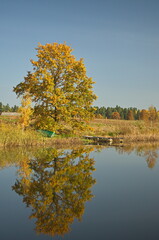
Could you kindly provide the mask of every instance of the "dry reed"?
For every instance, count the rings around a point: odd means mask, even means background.
[[[4,121],[3,122],[1,118],[0,127],[0,147],[25,146],[64,146],[62,145],[68,146],[79,145],[83,143],[81,136],[87,135],[107,137],[123,137],[125,142],[130,142],[159,141],[159,123],[157,122],[152,124],[141,121],[119,120],[99,119],[95,119],[90,122],[90,127],[82,131],[77,131],[75,135],[68,134],[62,135],[57,136],[52,138],[48,138],[44,137],[33,129],[28,129],[24,131],[21,128],[16,122]]]

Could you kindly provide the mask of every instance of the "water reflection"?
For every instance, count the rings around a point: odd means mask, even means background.
[[[92,172],[94,169],[94,159],[90,158],[90,153],[95,149],[97,150],[96,146],[83,146],[73,150],[43,149],[39,150],[35,149],[20,149],[18,148],[10,151],[4,150],[0,150],[0,168],[8,167],[8,166],[17,164],[18,168],[18,176],[16,182],[12,188],[17,194],[21,195],[25,204],[32,209],[32,212],[30,218],[35,220],[35,228],[37,233],[42,233],[54,236],[57,235],[63,235],[70,231],[71,225],[75,219],[81,220],[85,209],[85,203],[93,198],[91,188],[96,183],[92,176]],[[151,144],[146,144],[128,145],[115,147],[119,154],[132,153],[144,158],[149,168],[153,168],[157,162],[159,145],[157,143]],[[105,175],[109,179],[111,188],[108,188],[110,199],[108,197],[107,201],[103,200],[103,206],[99,204],[102,209],[102,214],[98,216],[101,220],[103,214],[105,203],[110,200],[110,205],[114,203],[116,199],[120,199],[123,203],[123,196],[127,196],[131,195],[131,192],[121,195],[116,189],[115,185],[113,189],[113,182],[108,176],[109,174],[109,168],[113,170],[110,173],[112,174],[114,167],[110,168],[111,164],[111,160],[108,159],[110,155],[108,154],[104,159],[108,160],[109,164],[102,160],[102,164],[99,160],[97,166],[102,168],[106,166],[103,170],[104,177],[100,184],[105,184]],[[99,147],[97,148],[99,150],[109,147],[107,146]],[[135,191],[138,191],[138,185],[136,180],[136,186]],[[103,191],[99,202],[102,202],[103,195]],[[119,170],[114,173],[119,175]],[[101,185],[96,186],[100,190]],[[97,175],[102,175],[99,171]],[[97,197],[100,192],[96,192]],[[119,200],[116,205],[119,206]],[[105,150],[103,154],[107,154]],[[100,152],[98,156],[100,160]],[[148,193],[147,197],[151,195]],[[112,213],[109,214],[110,218]],[[117,195],[111,195],[112,193]],[[95,215],[97,217],[97,211]],[[112,152],[114,155],[114,150]]]
[[[28,206],[32,208],[32,215],[29,217],[35,219],[36,231],[38,233],[42,233],[52,235],[63,235],[70,231],[70,226],[76,217],[79,221],[84,213],[85,203],[90,200],[91,200],[93,196],[91,192],[91,188],[96,183],[92,176],[92,171],[94,171],[94,159],[89,157],[89,153],[94,150],[92,147],[81,147],[77,149],[68,151],[63,151],[55,149],[44,149],[37,152],[32,157],[26,156],[21,160],[18,172],[18,178],[12,189],[17,193],[23,197],[23,201]]]
[[[157,143],[151,144],[153,143],[147,143],[143,144],[126,145],[121,147],[116,148],[117,151],[122,154],[126,152],[126,153],[130,154],[131,152],[135,152],[137,156],[144,157],[147,163],[147,165],[149,168],[153,168],[157,162],[158,154],[157,150],[159,149],[159,145]]]

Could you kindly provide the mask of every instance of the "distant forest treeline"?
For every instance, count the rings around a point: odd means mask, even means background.
[[[1,101],[0,104],[0,112],[17,112],[18,110],[18,106],[14,105],[13,107],[10,107],[9,104],[4,105]]]
[[[95,107],[95,114],[97,118],[117,119],[132,120],[155,120],[159,119],[159,112],[154,106],[148,107],[150,108],[146,110],[146,109],[139,110],[139,109],[131,107],[129,108],[123,108],[117,105],[116,107],[109,107],[105,108],[104,106],[102,107]]]
[[[96,106],[95,109],[95,114],[96,118],[118,119],[129,120],[151,120],[151,121],[159,119],[159,111],[153,106],[149,107],[149,109],[143,109],[141,110],[134,107],[127,108],[123,108],[117,105],[115,106],[117,107],[100,107]],[[0,113],[5,112],[17,112],[19,107],[15,105],[12,107],[11,108],[9,104],[4,105],[1,101],[0,104]]]

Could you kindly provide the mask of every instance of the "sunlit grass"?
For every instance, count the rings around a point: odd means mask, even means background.
[[[25,129],[27,130],[22,130],[21,126],[17,124],[5,123],[1,123],[0,126],[0,147],[6,147],[25,146],[48,146],[57,145],[59,146],[66,145],[81,144],[82,142],[80,138],[78,137],[72,136],[58,135],[54,137],[50,138],[45,137],[34,129],[30,128]]]
[[[36,145],[42,141],[42,139],[36,131],[30,130],[31,129],[24,131],[22,130],[19,125],[6,124],[4,123],[0,125],[0,146],[5,146],[3,147],[10,146],[17,146],[28,145],[33,146],[31,145]]]
[[[136,120],[137,121],[125,120],[119,120],[99,119],[95,119],[89,124],[93,127],[94,131],[87,133],[95,136],[112,137],[122,137],[127,141],[154,141],[159,140],[159,123],[157,122],[152,123]]]
[[[91,136],[112,137],[123,137],[125,142],[151,141],[159,141],[159,122],[153,122],[153,123],[141,121],[120,120],[98,119],[94,119],[89,123],[89,127],[85,129],[79,130],[72,132],[70,127],[67,125],[65,125],[65,128],[60,132],[55,137],[49,138],[43,136],[34,129],[32,128],[27,128],[26,130],[22,130],[21,126],[18,123],[18,117],[0,116],[0,147],[23,146],[56,146],[82,144],[82,136],[91,135]]]

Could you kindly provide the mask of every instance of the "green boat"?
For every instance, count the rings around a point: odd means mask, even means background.
[[[41,130],[37,130],[38,132],[42,134],[42,135],[46,137],[50,137],[50,138],[54,136],[55,136],[55,132],[53,132],[48,130],[44,130],[40,129]]]

